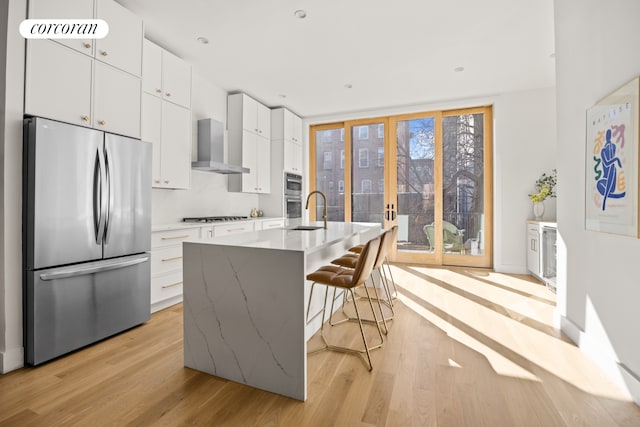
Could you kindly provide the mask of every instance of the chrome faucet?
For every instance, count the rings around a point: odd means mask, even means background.
[[[328,214],[327,205],[327,200],[326,195],[322,192],[318,190],[313,190],[307,197],[305,209],[309,209],[309,203],[311,196],[315,193],[321,195],[324,200],[324,208],[323,213],[324,225],[324,229],[327,229],[327,218]]]

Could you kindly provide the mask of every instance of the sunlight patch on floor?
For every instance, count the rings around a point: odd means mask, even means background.
[[[483,344],[426,309],[411,299],[400,294],[399,299],[406,306],[445,332],[453,339],[483,355],[496,373],[500,375],[536,381],[540,380],[530,372]]]
[[[594,395],[628,401],[628,395],[605,376],[583,352],[573,344],[558,338],[560,332],[553,328],[553,306],[521,294],[522,290],[555,299],[545,287],[513,276],[494,273],[480,276],[478,281],[468,275],[456,273],[454,269],[393,265],[393,275],[402,293],[402,287],[414,295],[400,295],[400,300],[409,308],[445,332],[452,338],[483,355],[497,374],[536,381],[541,381],[535,372],[542,369],[586,392]],[[491,285],[487,280],[514,288],[514,293]],[[436,283],[425,279],[424,275],[434,278]]]
[[[450,358],[449,357],[448,362],[450,367],[461,368],[463,367],[456,362]]]

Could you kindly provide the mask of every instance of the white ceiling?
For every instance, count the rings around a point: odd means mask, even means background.
[[[305,117],[492,95],[506,92],[555,86],[553,0],[271,0],[116,0],[144,19],[147,37],[193,64],[195,71],[227,91],[244,91],[269,106],[285,106]],[[307,11],[307,18],[302,20],[293,16],[298,9]],[[200,36],[208,38],[210,43],[204,46],[195,40]],[[464,72],[454,72],[455,67],[464,67]]]

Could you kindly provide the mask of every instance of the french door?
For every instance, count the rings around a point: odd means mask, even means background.
[[[328,196],[329,221],[378,222],[385,228],[398,225],[398,236],[392,256],[394,261],[446,265],[490,267],[492,263],[492,181],[491,128],[492,118],[490,106],[469,109],[413,114],[312,126],[311,131],[311,149],[310,188],[322,191]],[[313,207],[310,218],[321,217]]]

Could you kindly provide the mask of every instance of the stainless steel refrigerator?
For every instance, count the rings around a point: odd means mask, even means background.
[[[36,117],[24,120],[23,257],[24,263],[25,363],[36,365],[147,321],[150,317],[150,267],[151,201],[151,145],[135,139]]]

